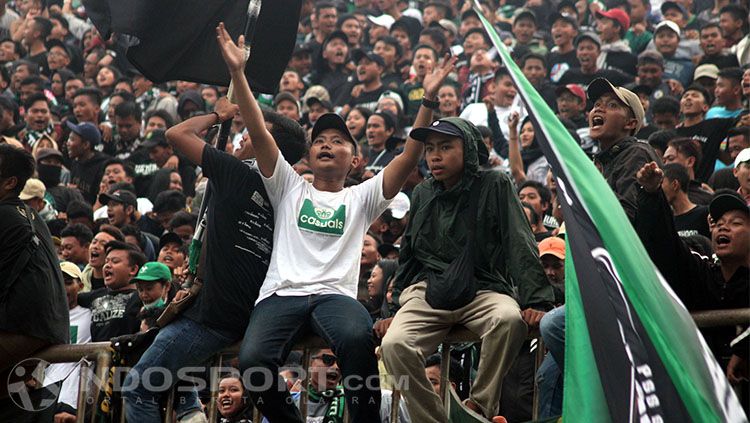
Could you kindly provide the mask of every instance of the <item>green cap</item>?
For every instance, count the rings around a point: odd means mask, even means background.
[[[137,275],[134,279],[134,282],[143,281],[157,281],[161,280],[170,281],[172,280],[172,275],[170,269],[165,264],[158,262],[146,262],[140,269]]]

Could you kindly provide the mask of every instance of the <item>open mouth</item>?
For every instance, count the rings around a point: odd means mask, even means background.
[[[223,410],[224,409],[229,409],[233,404],[233,402],[231,398],[229,397],[225,397],[227,398],[222,399],[220,403]]]
[[[317,159],[321,160],[322,159],[333,159],[336,157],[332,154],[327,152],[322,152],[317,155]]]
[[[90,258],[94,259],[95,258],[99,258],[101,254],[100,253],[100,252],[96,250],[92,250],[91,252],[90,250]]]
[[[595,116],[591,118],[592,128],[596,128],[600,127],[605,123],[604,119],[600,116]]]
[[[718,237],[717,235],[716,241],[717,245],[726,245],[730,243],[732,241],[731,240],[728,236],[724,235],[719,235]]]
[[[103,269],[103,275],[105,280],[110,279],[113,277],[114,273],[111,269]]]
[[[164,262],[173,262],[174,260],[174,258],[170,255],[165,255],[163,259]]]

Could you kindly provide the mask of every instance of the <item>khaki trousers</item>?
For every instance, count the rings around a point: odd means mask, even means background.
[[[382,342],[382,355],[387,370],[397,383],[404,376],[408,376],[408,388],[404,387],[402,394],[407,402],[407,408],[412,421],[421,423],[432,422],[449,422],[442,403],[425,374],[425,356],[434,353],[454,325],[461,325],[480,336],[482,345],[477,375],[470,393],[470,399],[481,407],[484,415],[489,418],[497,414],[503,378],[509,370],[527,335],[527,326],[521,317],[519,305],[512,297],[490,291],[479,291],[472,303],[453,311],[433,309],[425,300],[426,281],[407,287],[400,296],[401,307],[395,317]]]

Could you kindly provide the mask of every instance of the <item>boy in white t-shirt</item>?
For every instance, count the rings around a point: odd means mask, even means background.
[[[237,100],[255,150],[257,163],[275,213],[274,247],[269,268],[240,350],[240,366],[245,372],[245,382],[252,400],[270,422],[304,422],[292,401],[283,380],[278,377],[278,369],[299,337],[311,331],[327,340],[338,358],[342,373],[351,420],[357,422],[379,422],[380,398],[377,363],[371,319],[367,311],[356,299],[361,247],[370,224],[386,209],[422,156],[423,144],[409,138],[402,153],[395,158],[375,177],[357,186],[344,188],[344,183],[350,171],[358,165],[357,144],[340,116],[329,112],[318,118],[312,130],[309,163],[314,175],[314,183],[308,183],[285,161],[264,124],[262,113],[251,92],[244,74],[244,52],[242,36],[237,47],[220,23],[216,34],[231,75]],[[425,96],[414,127],[426,126],[432,121],[432,111],[440,104],[434,100],[438,88],[453,68],[455,60],[447,60],[423,81]]]

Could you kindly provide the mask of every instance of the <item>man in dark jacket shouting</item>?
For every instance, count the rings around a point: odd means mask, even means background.
[[[448,422],[440,401],[424,374],[424,358],[435,351],[453,325],[463,325],[483,340],[477,376],[466,406],[489,418],[497,414],[502,382],[527,335],[527,324],[534,327],[553,300],[553,291],[542,270],[534,240],[511,181],[506,175],[496,172],[480,172],[478,148],[484,148],[479,130],[468,121],[458,118],[446,118],[435,122],[429,127],[412,130],[410,137],[425,143],[425,157],[433,176],[416,187],[412,195],[412,215],[401,244],[400,267],[394,289],[394,298],[401,306],[382,341],[382,351],[387,370],[398,380],[404,376],[409,376],[409,388],[403,392],[412,421],[424,422]],[[452,281],[446,277],[462,266],[468,270]],[[375,328],[381,335],[387,323]],[[463,292],[462,296],[450,298],[455,292]],[[435,290],[439,283],[443,291]]]

